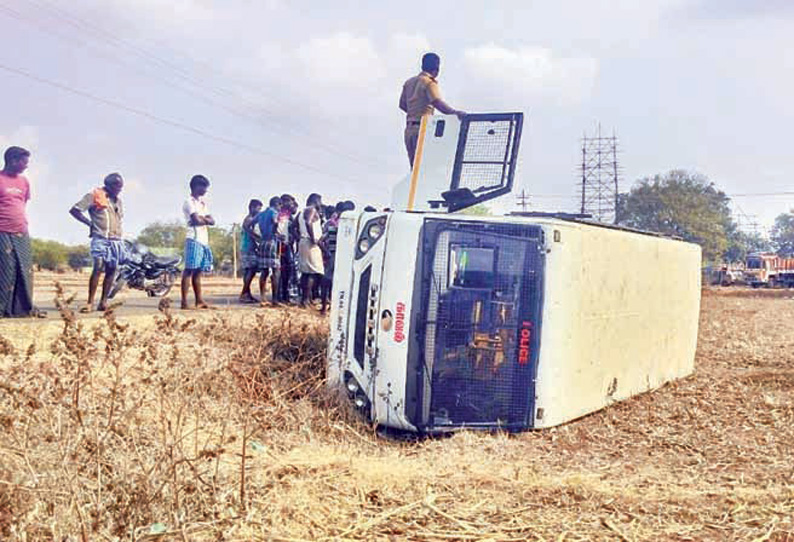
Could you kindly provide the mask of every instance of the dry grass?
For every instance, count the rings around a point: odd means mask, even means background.
[[[272,310],[256,314],[197,314],[194,321],[164,313],[149,328],[132,327],[110,315],[97,325],[75,320],[66,309],[59,336],[29,348],[7,333],[0,346],[0,539],[38,540],[719,540],[794,541],[794,351],[794,301],[786,297],[740,297],[709,292],[704,298],[696,375],[554,430],[515,435],[463,433],[444,439],[400,443],[380,438],[323,390],[326,323],[309,313]]]

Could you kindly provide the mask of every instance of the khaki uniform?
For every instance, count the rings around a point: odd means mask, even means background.
[[[409,79],[404,83],[400,100],[400,107],[406,111],[406,125],[404,136],[406,149],[411,167],[415,155],[421,118],[426,115],[434,115],[433,101],[441,98],[440,90],[437,80],[423,70],[421,73]]]

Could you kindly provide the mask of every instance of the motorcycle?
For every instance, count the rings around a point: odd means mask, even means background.
[[[125,242],[127,250],[127,259],[118,266],[117,273],[108,297],[113,298],[124,286],[145,291],[149,297],[162,297],[168,294],[182,271],[178,267],[182,260],[181,256],[158,256],[151,252],[146,246],[135,243]]]

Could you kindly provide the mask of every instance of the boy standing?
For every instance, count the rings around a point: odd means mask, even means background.
[[[118,173],[111,173],[105,177],[102,187],[96,188],[87,194],[70,209],[70,214],[76,219],[90,228],[90,252],[93,262],[93,267],[89,282],[87,304],[80,309],[83,314],[93,311],[95,295],[101,275],[104,272],[100,302],[96,309],[104,312],[107,308],[107,299],[115,278],[117,266],[125,261],[126,252],[122,237],[123,206],[120,196],[123,186],[123,177]],[[89,216],[85,217],[86,210]]]
[[[265,305],[265,293],[268,274],[271,273],[271,299],[273,304],[279,304],[280,260],[279,240],[277,234],[277,219],[282,200],[277,196],[273,196],[269,202],[269,208],[258,214],[257,221],[261,237],[260,250],[260,259],[259,263],[261,270],[259,282],[260,288],[260,303]]]
[[[205,197],[211,182],[203,175],[194,175],[190,181],[191,196],[183,203],[183,212],[187,226],[185,245],[185,267],[182,275],[181,288],[181,309],[189,309],[187,298],[192,283],[197,308],[204,309],[210,308],[203,298],[201,280],[202,272],[211,272],[213,261],[212,252],[209,245],[209,226],[213,226],[215,222],[209,212]]]
[[[251,283],[256,274],[260,270],[258,252],[261,239],[255,230],[258,214],[262,211],[263,203],[257,199],[253,199],[249,201],[248,214],[243,221],[241,231],[241,244],[242,266],[244,277],[244,282],[242,291],[239,300],[242,303],[257,303],[250,290]]]

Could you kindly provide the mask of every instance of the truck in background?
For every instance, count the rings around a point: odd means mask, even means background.
[[[755,288],[762,287],[794,287],[794,258],[785,258],[773,253],[752,253],[747,256],[745,264],[744,277],[745,282]]]

